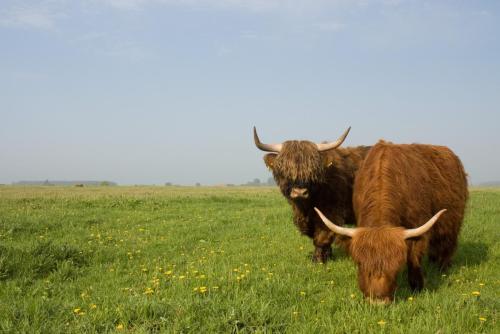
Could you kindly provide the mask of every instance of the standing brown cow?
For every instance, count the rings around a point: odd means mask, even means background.
[[[392,301],[396,287],[396,277],[406,262],[408,269],[408,278],[411,289],[421,290],[424,284],[421,263],[424,252],[429,249],[429,260],[438,264],[441,269],[448,268],[457,245],[457,240],[463,218],[468,192],[466,174],[458,157],[447,147],[415,144],[407,145],[397,145],[380,141],[371,150],[362,164],[356,177],[353,196],[353,202],[358,228],[348,228],[337,226],[331,222],[317,209],[318,213],[331,230],[343,237],[349,252],[358,267],[358,285],[366,297],[386,303]]]
[[[334,234],[325,226],[314,212],[313,207],[318,207],[334,217],[339,224],[347,223],[351,224],[355,223],[352,205],[352,192],[354,177],[360,163],[366,155],[370,148],[365,146],[350,148],[339,148],[345,139],[350,129],[347,129],[337,141],[317,144],[309,141],[286,141],[280,144],[261,144],[254,126],[254,137],[255,145],[262,151],[273,152],[264,156],[265,164],[272,170],[274,178],[282,193],[287,199],[292,208],[294,224],[298,227],[301,233],[312,238],[315,247],[313,261],[324,262],[331,256],[331,245],[334,239]]]

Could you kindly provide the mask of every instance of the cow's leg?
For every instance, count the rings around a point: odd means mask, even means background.
[[[457,235],[451,235],[447,238],[433,239],[429,248],[429,260],[437,265],[441,271],[446,271],[450,267],[453,256],[457,247]]]
[[[313,262],[317,262],[324,263],[332,256],[332,252],[331,245],[334,239],[334,235],[332,232],[321,229],[316,229],[313,238],[313,243],[315,247],[315,250],[312,258]]]
[[[421,291],[424,286],[424,277],[422,272],[421,261],[424,251],[425,246],[425,242],[418,242],[410,241],[408,247],[407,261],[408,275],[408,281],[411,289],[415,291]]]
[[[449,211],[441,217],[439,223],[434,226],[431,238],[429,244],[429,260],[434,263],[443,271],[447,270],[451,264],[453,256],[457,248],[458,237],[461,224],[463,217],[463,208],[458,208],[448,207]]]
[[[420,291],[423,289],[424,285],[424,279],[422,271],[421,266],[414,263],[410,261],[409,260],[407,264],[408,266],[408,281],[411,289],[415,291]]]

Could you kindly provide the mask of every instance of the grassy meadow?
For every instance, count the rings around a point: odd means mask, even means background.
[[[500,189],[473,189],[454,265],[445,275],[426,263],[426,287],[422,293],[414,294],[410,291],[403,272],[400,276],[395,303],[389,306],[373,306],[365,302],[357,286],[355,265],[343,251],[334,246],[334,259],[324,265],[311,263],[312,242],[298,233],[291,221],[291,210],[276,188],[100,187],[22,187],[0,186],[0,333],[82,333],[105,332],[132,333],[255,333],[500,333],[498,314],[500,303],[499,221],[500,217]]]

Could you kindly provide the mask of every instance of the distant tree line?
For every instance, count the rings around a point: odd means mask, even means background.
[[[252,179],[254,180],[250,181],[242,185],[253,186],[272,186],[276,185],[275,181],[273,177],[269,177],[266,182],[260,182],[262,181],[258,178]]]
[[[266,182],[262,182],[259,178],[255,178],[251,181],[241,184],[238,185],[230,183],[224,184],[220,184],[214,186],[225,186],[229,187],[242,186],[273,186],[277,185],[273,177],[269,177]],[[166,182],[163,184],[167,187],[176,186],[180,186],[171,182]],[[196,187],[200,187],[203,185],[199,182],[197,182],[193,185]]]
[[[56,180],[48,180],[43,181],[36,181],[38,180],[30,181],[25,181],[25,180],[11,183],[14,185],[21,185],[28,186],[32,185],[55,186],[115,186],[119,185],[115,182],[109,181],[97,181],[89,180],[85,181],[75,180],[66,181]]]

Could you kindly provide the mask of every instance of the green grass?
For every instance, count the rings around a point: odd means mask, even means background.
[[[334,260],[325,265],[311,263],[312,242],[307,238],[300,236],[291,222],[291,211],[277,190],[272,188],[207,188],[129,187],[97,188],[14,187],[2,186],[0,190],[0,332],[51,333],[118,332],[148,333],[155,332],[227,333],[231,332],[346,333],[500,333],[498,319],[500,282],[499,245],[500,189],[473,189],[453,268],[445,275],[426,263],[426,290],[415,295],[410,291],[403,272],[400,276],[395,303],[386,307],[367,304],[356,285],[356,267],[344,252],[334,247]]]

